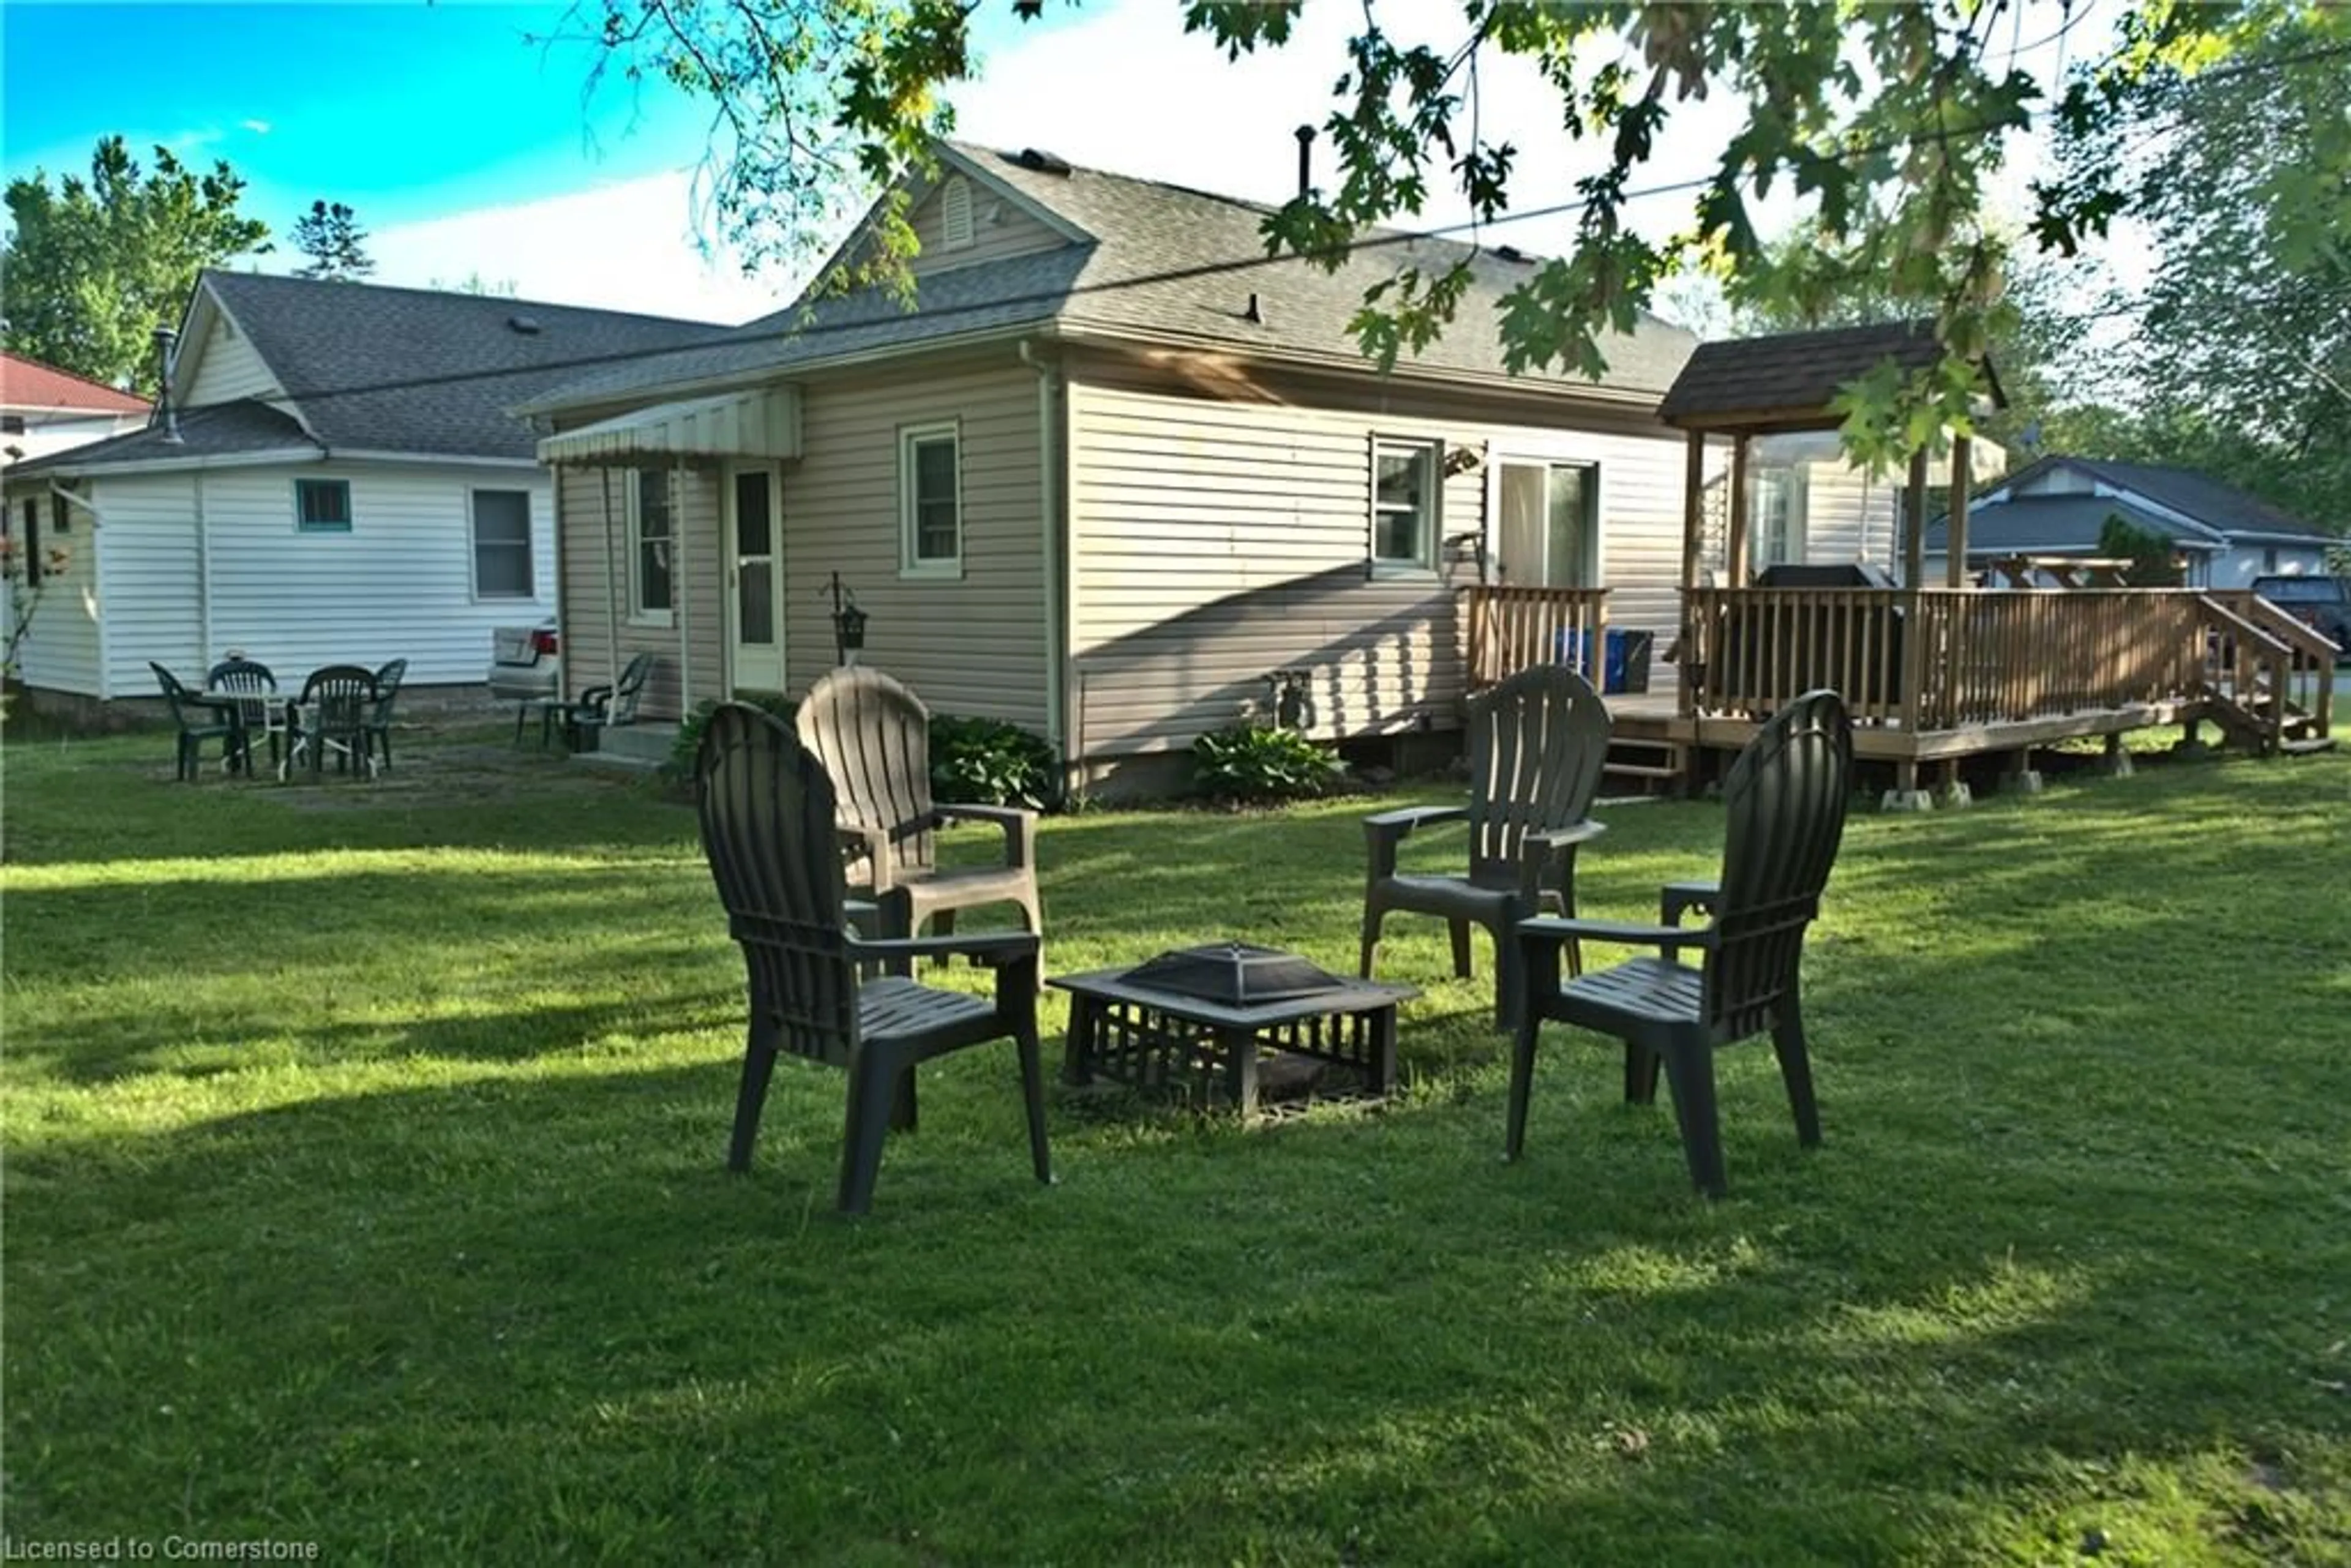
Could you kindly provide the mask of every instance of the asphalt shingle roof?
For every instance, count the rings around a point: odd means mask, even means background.
[[[178,416],[180,442],[169,441],[165,427],[155,423],[109,439],[55,452],[12,465],[6,472],[11,478],[47,472],[71,472],[124,465],[291,450],[308,458],[321,451],[293,419],[257,401],[242,400],[212,407],[186,410]]]
[[[584,406],[877,350],[909,350],[969,332],[1050,322],[1105,333],[1182,340],[1370,368],[1348,326],[1369,287],[1413,263],[1430,272],[1471,255],[1475,277],[1453,329],[1410,363],[1440,370],[1506,375],[1494,311],[1504,292],[1530,274],[1531,265],[1451,242],[1383,234],[1332,273],[1293,256],[1268,259],[1259,226],[1271,209],[1246,201],[1083,168],[1032,169],[1017,154],[951,143],[949,152],[1092,237],[1058,249],[931,272],[919,277],[913,308],[877,290],[818,301],[746,325],[736,343],[698,353],[667,355],[568,383],[538,406]],[[1649,317],[1635,331],[1603,343],[1610,366],[1602,386],[1653,395],[1666,390],[1697,342],[1692,335]],[[1520,379],[1565,390],[1589,386],[1579,377],[1555,373]],[[1250,295],[1257,296],[1259,320],[1247,316]]]
[[[1929,325],[1913,322],[1880,324],[1708,342],[1699,346],[1684,365],[1665,397],[1659,412],[1668,423],[1704,424],[1710,416],[1778,413],[1795,418],[1824,412],[1838,391],[1890,358],[1906,372],[1937,362],[1943,351]]]
[[[2164,465],[2061,457],[2048,460],[2084,470],[2116,488],[2133,491],[2160,505],[2176,509],[2213,528],[2228,532],[2256,532],[2325,538],[2333,537],[2330,529],[2285,511],[2254,495],[2195,470]]]
[[[2076,495],[2022,497],[1972,505],[1969,512],[1968,551],[1970,555],[2092,552],[2097,549],[2106,518],[2116,515],[2141,529],[2194,549],[2219,549],[2206,535],[2117,498]],[[1948,517],[1939,517],[1929,521],[1923,548],[1929,554],[1948,550]]]
[[[535,451],[533,431],[507,412],[518,403],[604,364],[687,343],[723,340],[732,329],[716,324],[475,295],[209,270],[204,277],[271,369],[313,433],[329,448],[529,459]],[[517,318],[535,324],[535,331],[516,330]]]

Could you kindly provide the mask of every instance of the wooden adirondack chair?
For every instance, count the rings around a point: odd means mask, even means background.
[[[1512,676],[1469,703],[1470,800],[1463,806],[1404,808],[1365,819],[1368,863],[1359,973],[1370,978],[1385,915],[1393,910],[1437,915],[1450,923],[1456,976],[1471,975],[1469,925],[1481,925],[1493,936],[1496,950],[1496,1025],[1509,1028],[1517,1003],[1516,949],[1510,934],[1518,922],[1548,910],[1573,915],[1575,850],[1605,830],[1588,817],[1607,749],[1609,720],[1600,697],[1582,676],[1567,666],[1535,666]],[[1399,843],[1419,827],[1462,821],[1469,826],[1469,862],[1467,875],[1404,875],[1396,870]]]
[[[956,910],[1006,902],[1018,906],[1026,931],[1041,935],[1041,913],[1035,870],[1036,813],[1018,808],[937,803],[933,800],[928,755],[929,712],[910,689],[882,672],[863,666],[835,669],[814,683],[795,710],[799,738],[821,761],[833,785],[840,809],[839,828],[849,848],[852,873],[877,901],[893,891],[905,894],[906,935],[919,935],[927,920],[943,935],[953,931]],[[942,871],[935,861],[935,831],[957,820],[993,823],[1004,831],[1002,864]]]
[[[1724,785],[1728,831],[1719,883],[1668,883],[1658,927],[1556,917],[1527,920],[1517,928],[1524,988],[1515,1047],[1505,1153],[1515,1160],[1522,1149],[1538,1033],[1544,1019],[1557,1019],[1623,1040],[1626,1100],[1652,1104],[1660,1065],[1668,1081],[1691,1174],[1700,1190],[1719,1197],[1725,1186],[1713,1065],[1714,1050],[1769,1030],[1803,1146],[1815,1146],[1821,1138],[1800,1003],[1802,944],[1839,850],[1852,784],[1852,733],[1844,705],[1834,692],[1817,691],[1800,697],[1771,720],[1736,760]],[[1578,937],[1657,947],[1662,952],[1561,983],[1561,950]],[[1705,927],[1681,927],[1678,916],[1693,906],[1711,908],[1714,920]],[[1680,947],[1697,947],[1704,956],[1698,968],[1676,961]]]
[[[705,852],[748,970],[748,1034],[728,1163],[735,1171],[747,1169],[776,1057],[784,1051],[847,1070],[849,1087],[838,1204],[845,1213],[869,1209],[886,1131],[916,1125],[914,1067],[925,1060],[967,1046],[1010,1037],[1018,1050],[1034,1171],[1040,1182],[1050,1182],[1040,1050],[1036,1018],[1040,941],[1033,934],[1005,932],[953,938],[865,940],[845,917],[842,866],[835,836],[836,803],[825,768],[776,718],[747,705],[726,703],[713,711],[700,744],[695,777]],[[997,969],[994,1002],[893,976],[860,982],[860,966],[903,965],[917,956],[967,955]]]

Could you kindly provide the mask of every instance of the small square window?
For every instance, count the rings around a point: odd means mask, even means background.
[[[1374,568],[1433,570],[1439,487],[1437,449],[1433,444],[1374,442],[1373,462],[1371,558]]]
[[[350,532],[353,527],[350,482],[346,480],[298,479],[295,483],[298,532]]]

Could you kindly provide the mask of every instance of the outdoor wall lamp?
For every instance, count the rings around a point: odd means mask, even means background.
[[[837,664],[853,665],[864,645],[868,615],[858,606],[853,591],[841,582],[838,571],[833,571],[827,591],[832,601],[831,618],[835,632]]]

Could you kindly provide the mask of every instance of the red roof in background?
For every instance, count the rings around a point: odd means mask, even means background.
[[[0,402],[11,407],[52,408],[122,413],[145,413],[151,408],[148,401],[13,352],[0,352]]]

